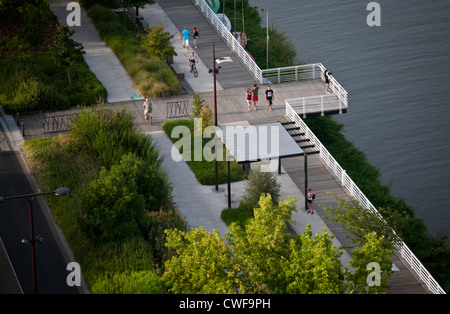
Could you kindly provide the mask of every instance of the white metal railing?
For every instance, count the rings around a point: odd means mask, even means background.
[[[325,111],[334,110],[338,109],[340,114],[342,113],[342,109],[346,108],[337,96],[333,94],[323,95],[305,97],[293,99],[287,99],[284,101],[292,107],[298,114],[302,114],[305,119],[307,113],[315,113],[320,112],[322,116],[325,114]]]
[[[347,92],[332,75],[329,75],[329,87],[334,94],[337,95],[340,100],[346,106],[348,106],[348,94]],[[326,70],[324,66],[320,63],[316,64],[320,70],[322,80],[325,81],[324,74],[325,70]]]
[[[295,81],[311,79],[321,78],[320,68],[318,63],[312,64],[292,66],[288,67],[267,69],[262,70],[262,75],[265,82],[270,84]]]
[[[300,128],[320,152],[320,156],[333,174],[340,180],[342,187],[345,187],[353,198],[361,205],[379,218],[384,220],[380,213],[378,211],[362,192],[359,188],[347,174],[346,172],[338,163],[295,111],[287,102],[286,105],[286,117],[291,121],[295,122],[296,126]],[[437,294],[445,294],[445,292],[428,271],[414,254],[403,241],[398,241],[395,247],[411,268],[425,284],[432,293]]]
[[[252,74],[256,78],[258,82],[262,83],[262,75],[261,70],[253,59],[241,45],[240,43],[226,27],[223,23],[221,19],[214,13],[207,3],[203,0],[192,0],[204,14],[210,22],[216,29],[218,33],[225,41],[232,50],[240,57],[244,64]]]

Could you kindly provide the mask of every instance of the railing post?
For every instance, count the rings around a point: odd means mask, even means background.
[[[345,187],[345,182],[346,170],[342,170],[341,175],[341,186],[344,187]]]
[[[303,117],[305,120],[306,116],[306,107],[304,106],[306,106],[305,102],[305,98],[303,98]]]

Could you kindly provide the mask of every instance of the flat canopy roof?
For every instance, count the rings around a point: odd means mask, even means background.
[[[236,162],[240,163],[260,161],[264,159],[276,159],[304,155],[303,151],[280,122],[272,123],[256,125],[249,125],[241,126],[231,125],[221,126],[221,132],[216,130],[216,135],[220,138]]]

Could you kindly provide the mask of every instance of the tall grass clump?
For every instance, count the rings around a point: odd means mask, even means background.
[[[17,113],[38,111],[45,110],[63,110],[70,106],[83,105],[90,105],[96,102],[100,98],[106,97],[107,93],[105,88],[101,84],[85,63],[73,65],[71,70],[73,83],[69,89],[67,82],[67,73],[59,68],[52,59],[48,52],[39,53],[38,64],[32,56],[20,59],[16,56],[10,56],[3,60],[0,60],[0,101],[5,111],[9,113]]]

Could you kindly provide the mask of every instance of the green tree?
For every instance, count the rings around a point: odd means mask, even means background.
[[[80,223],[82,229],[90,239],[109,241],[120,238],[125,238],[135,233],[137,223],[141,223],[144,214],[145,198],[142,194],[139,194],[136,182],[133,178],[133,174],[126,171],[130,164],[124,163],[112,167],[110,171],[103,168],[100,173],[99,178],[91,183],[90,188],[82,197],[81,207],[82,213]]]
[[[298,241],[291,240],[291,251],[289,259],[283,259],[280,264],[284,275],[286,284],[285,293],[306,294],[312,293],[333,294],[338,294],[347,292],[347,284],[343,281],[346,271],[341,268],[341,263],[339,259],[342,254],[332,243],[333,235],[329,235],[324,227],[322,235],[316,235],[313,240],[312,236],[311,227],[308,225]]]
[[[203,131],[208,127],[213,125],[214,123],[214,118],[212,110],[210,109],[208,104],[206,104],[203,108],[200,115],[201,120],[202,124],[202,131]]]
[[[392,263],[389,256],[393,253],[392,245],[385,241],[384,236],[378,237],[374,231],[365,235],[365,242],[362,247],[358,247],[352,250],[352,260],[348,263],[354,269],[353,274],[349,272],[347,277],[351,288],[350,292],[355,293],[368,293],[375,294],[384,293],[383,288],[387,288],[387,281],[392,273]],[[375,268],[367,267],[374,263]],[[372,271],[376,274],[371,275]],[[376,278],[368,278],[373,276]],[[368,280],[372,281],[369,284]]]
[[[207,232],[202,226],[186,233],[176,229],[172,230],[166,230],[167,236],[167,246],[175,251],[176,255],[166,262],[165,267],[165,271],[162,277],[166,284],[170,287],[169,291],[176,294],[185,293],[195,293],[199,294],[212,293],[237,293],[236,272],[232,272],[234,267],[232,254],[216,230],[212,233]]]
[[[259,206],[254,208],[254,218],[244,231],[234,223],[230,228],[231,232],[227,239],[230,244],[231,249],[240,268],[246,270],[247,281],[246,290],[251,293],[285,293],[285,287],[286,283],[281,273],[279,265],[281,260],[289,258],[289,245],[292,235],[288,232],[288,228],[286,222],[291,221],[291,214],[296,210],[295,205],[295,199],[289,198],[274,205],[271,195],[267,194],[260,197]]]
[[[401,225],[405,223],[407,217],[399,215],[392,215],[389,223],[388,223],[380,216],[362,207],[358,202],[354,200],[347,202],[342,199],[335,196],[338,201],[338,206],[324,206],[323,208],[329,215],[325,216],[325,219],[331,222],[339,225],[353,235],[351,239],[355,245],[363,245],[367,240],[366,235],[372,232],[384,237],[388,242],[395,243],[401,240],[389,224]]]
[[[141,36],[142,40],[142,44],[145,50],[149,56],[154,56],[158,58],[159,62],[160,77],[162,77],[162,68],[161,64],[162,60],[168,59],[177,54],[174,48],[171,43],[171,41],[174,36],[164,30],[169,25],[158,22],[157,25],[148,27],[145,34]]]
[[[293,235],[288,232],[287,223],[295,209],[295,199],[281,200],[275,207],[269,194],[260,198],[259,206],[254,209],[254,218],[245,229],[234,223],[230,227],[230,232],[225,235],[226,241],[214,230],[212,234],[201,227],[190,232],[175,230],[167,231],[167,245],[173,252],[173,257],[166,262],[163,278],[171,292],[176,293],[359,293],[363,291],[370,293],[384,292],[376,288],[367,288],[367,277],[371,274],[366,269],[369,262],[379,263],[381,267],[381,286],[385,283],[390,274],[388,270],[390,266],[389,256],[392,252],[384,239],[369,233],[363,246],[355,250],[355,259],[350,265],[355,268],[354,274],[342,267],[340,259],[342,252],[332,244],[333,235],[329,235],[324,229],[321,235],[313,236],[309,225],[301,235]]]
[[[71,85],[70,66],[76,63],[83,61],[83,55],[85,52],[83,48],[82,44],[75,41],[71,38],[75,32],[74,30],[70,30],[67,26],[57,26],[57,28],[54,39],[53,44],[51,48],[52,54],[58,65],[62,67],[66,67],[68,76],[69,84],[69,88]]]
[[[200,98],[200,93],[197,91],[193,96],[193,105],[192,114],[192,118],[199,118],[201,114],[202,113],[204,100]]]

